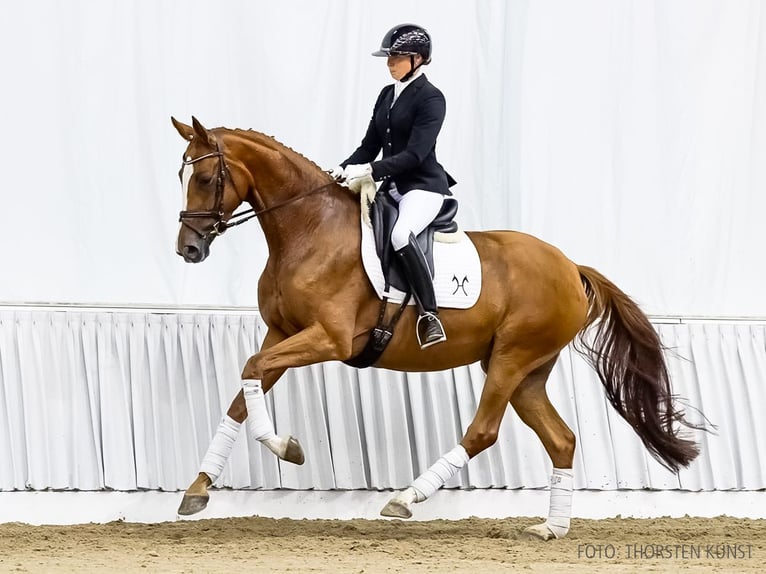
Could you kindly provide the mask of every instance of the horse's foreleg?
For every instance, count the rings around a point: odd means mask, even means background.
[[[247,417],[247,408],[243,392],[241,389],[232,401],[226,414],[222,419],[203,458],[198,475],[185,492],[177,514],[184,515],[190,515],[201,511],[207,506],[209,499],[208,488],[215,482],[222,472],[230,455],[243,423]],[[302,464],[304,459],[302,451],[297,441],[293,441],[294,445],[284,459],[297,464]],[[264,379],[263,384],[264,392],[268,391],[279,379],[286,369],[270,372]]]
[[[511,403],[522,420],[538,435],[553,463],[548,518],[544,523],[527,528],[524,532],[530,536],[544,540],[566,537],[570,526],[573,483],[573,473],[572,469],[575,447],[575,436],[551,404],[545,389],[546,380],[555,362],[555,358],[547,364],[533,371],[519,386],[512,396]]]
[[[249,359],[243,370],[243,393],[248,415],[247,426],[249,434],[282,459],[302,465],[304,460],[302,448],[296,439],[292,437],[284,438],[277,435],[272,421],[266,408],[264,394],[267,389],[260,381],[267,379],[271,373],[291,367],[298,367],[330,360],[349,358],[343,353],[350,355],[350,336],[340,339],[348,342],[345,346],[328,335],[324,327],[316,324],[258,353]]]
[[[201,511],[207,506],[209,499],[208,489],[220,475],[229,457],[240,430],[241,424],[246,416],[245,402],[241,389],[233,400],[226,414],[220,422],[217,429],[203,458],[198,475],[192,484],[186,490],[178,510],[178,515],[191,515]]]
[[[256,379],[244,379],[242,392],[247,410],[247,426],[249,434],[264,445],[281,459],[301,466],[305,460],[303,450],[298,440],[291,436],[286,438],[277,435],[272,421],[266,407],[265,398],[265,391],[260,380]]]
[[[517,367],[519,363],[510,356],[500,356],[496,354],[490,359],[487,377],[475,417],[459,444],[440,458],[435,464],[417,478],[408,488],[394,496],[382,510],[380,515],[399,518],[407,518],[412,517],[411,504],[424,501],[432,495],[451,478],[472,458],[495,443],[507,404],[513,392],[529,370]]]
[[[200,475],[206,475],[208,486],[212,484],[220,475],[227,461],[240,430],[241,425],[247,417],[248,412],[243,390],[240,390],[232,402],[226,414],[222,419],[203,459],[200,469]],[[269,373],[263,381],[263,393],[267,392],[276,382],[287,369],[282,369]],[[296,456],[284,458],[284,459],[297,464],[302,464],[303,460],[298,461]]]
[[[219,477],[229,457],[240,430],[242,422],[247,418],[246,402],[241,389],[232,401],[225,415],[222,419],[203,458],[198,475],[185,492],[178,510],[178,515],[191,515],[201,511],[207,506],[209,499],[208,489]],[[262,349],[268,348],[285,338],[282,334],[273,329],[269,329],[262,345]],[[272,370],[263,380],[264,392],[268,391],[287,369]],[[299,455],[292,452],[292,462],[302,461],[302,450]]]

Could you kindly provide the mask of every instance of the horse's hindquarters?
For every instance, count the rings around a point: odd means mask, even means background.
[[[585,323],[588,301],[576,266],[555,248],[531,236],[513,232],[475,232],[469,234],[481,257],[482,290],[477,302],[468,309],[439,309],[448,341],[421,351],[415,337],[415,310],[407,310],[397,326],[393,339],[376,366],[403,371],[432,371],[453,368],[479,361],[486,361],[496,349],[524,349],[529,357],[551,357],[574,338]]]

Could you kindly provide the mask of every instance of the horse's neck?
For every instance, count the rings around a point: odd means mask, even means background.
[[[321,252],[349,240],[358,226],[359,212],[358,203],[345,188],[330,183],[327,176],[321,169],[299,154],[277,142],[259,134],[253,141],[258,150],[250,155],[250,171],[255,183],[257,197],[253,198],[254,208],[270,210],[260,216],[260,223],[269,246],[269,253],[274,257],[295,259],[313,252]]]

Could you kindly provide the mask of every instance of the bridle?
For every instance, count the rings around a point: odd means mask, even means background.
[[[256,216],[254,209],[250,209],[233,215],[228,220],[224,218],[224,211],[223,206],[225,182],[227,170],[223,153],[216,141],[216,151],[194,158],[187,158],[182,162],[184,166],[191,165],[205,159],[213,157],[218,157],[218,172],[217,176],[214,208],[210,210],[182,210],[179,214],[179,221],[198,235],[204,241],[208,241],[217,236],[222,234],[229,228],[240,224]],[[187,221],[187,219],[211,218],[215,220],[211,227],[204,233]]]
[[[224,155],[216,141],[216,151],[194,158],[186,159],[182,162],[184,166],[193,164],[207,158],[218,157],[218,172],[217,176],[214,208],[210,210],[182,210],[179,214],[179,222],[193,231],[204,241],[209,241],[222,234],[231,227],[237,226],[263,214],[324,190],[337,183],[335,179],[304,194],[291,197],[286,200],[260,210],[249,209],[233,214],[229,219],[225,219],[223,205],[226,174],[228,170],[225,161]],[[197,218],[207,218],[215,220],[211,227],[205,232],[199,230],[186,220]]]

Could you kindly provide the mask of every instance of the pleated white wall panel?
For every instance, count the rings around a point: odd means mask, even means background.
[[[240,388],[240,370],[264,338],[264,326],[256,315],[0,310],[0,460],[0,489],[147,489],[178,490],[188,486],[224,412]],[[267,398],[278,433],[296,435],[305,447],[307,462],[301,467],[281,463],[258,443],[241,434],[217,485],[235,488],[346,489],[402,488],[458,442],[472,420],[485,379],[478,365],[436,373],[410,374],[370,369],[358,371],[336,362],[288,371]],[[703,422],[699,409],[717,426],[716,434],[692,433],[702,448],[701,456],[676,476],[658,464],[608,402],[596,374],[578,353],[565,348],[551,375],[547,389],[552,402],[576,435],[575,486],[590,489],[662,489],[717,490],[766,488],[766,438],[760,414],[766,404],[766,326],[760,323],[690,323],[656,324],[665,344],[675,393],[687,399],[689,420]],[[447,485],[482,488],[545,488],[551,464],[536,436],[509,407],[496,445],[477,457]]]

